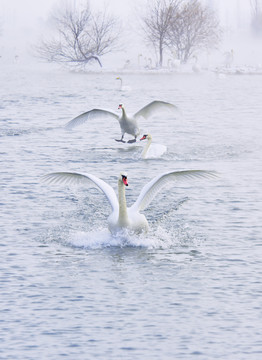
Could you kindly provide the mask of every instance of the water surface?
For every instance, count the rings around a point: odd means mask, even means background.
[[[31,70],[12,67],[1,73],[0,132],[1,194],[0,205],[1,260],[0,305],[1,309],[0,358],[5,359],[176,359],[260,359],[262,355],[261,336],[261,185],[261,124],[262,102],[261,76],[228,76],[222,79],[211,73],[195,75],[179,74],[122,74],[125,84],[133,89],[128,92],[119,92],[115,73],[72,74],[45,69]],[[46,185],[40,181],[41,176],[51,171],[68,171],[87,172],[102,178],[116,188],[119,171],[128,171],[129,185],[126,191],[128,205],[135,201],[145,183],[162,172],[184,169],[204,169],[217,171],[220,175],[219,180],[209,180],[180,184],[160,194],[145,212],[151,228],[147,235],[136,236],[132,235],[110,236],[105,223],[111,209],[102,194],[91,188]],[[181,113],[178,117],[166,116],[141,123],[142,133],[151,132],[154,142],[168,146],[168,152],[160,159],[141,160],[142,144],[129,145],[114,142],[120,135],[118,122],[97,120],[69,131],[64,128],[64,124],[80,113],[96,107],[117,110],[118,103],[124,103],[128,112],[134,112],[154,99],[172,102],[180,108]]]

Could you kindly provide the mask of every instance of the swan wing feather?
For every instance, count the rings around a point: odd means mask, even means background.
[[[107,110],[99,109],[92,109],[92,110],[85,112],[76,117],[70,121],[65,125],[65,127],[70,129],[71,128],[81,125],[87,121],[88,120],[92,120],[98,118],[112,118],[119,119],[119,116],[115,113],[111,111]]]
[[[176,106],[170,103],[156,100],[152,102],[145,106],[136,113],[134,115],[135,118],[142,117],[146,118],[146,119],[153,115],[158,111],[177,111],[178,109]]]
[[[111,206],[113,211],[118,210],[118,202],[116,194],[112,187],[104,181],[97,177],[93,175],[89,174],[85,174],[66,172],[56,172],[54,173],[50,173],[42,177],[42,180],[49,184],[60,184],[71,185],[75,184],[76,185],[87,184],[92,187],[96,187],[105,194]]]
[[[217,178],[216,172],[201,170],[188,170],[186,171],[177,171],[165,173],[155,177],[148,183],[144,186],[138,198],[131,208],[136,211],[144,210],[151,202],[154,198],[161,190],[163,188],[171,182],[183,181],[190,180],[206,178]]]

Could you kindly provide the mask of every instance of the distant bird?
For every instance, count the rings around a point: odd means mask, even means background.
[[[169,58],[167,63],[167,67],[170,69],[173,68],[173,63],[172,59]]]
[[[140,140],[140,141],[148,139],[146,140],[148,140],[143,150],[142,155],[141,155],[143,159],[154,158],[158,158],[162,156],[167,150],[167,148],[165,145],[159,144],[155,144],[151,145],[152,141],[152,137],[151,134],[145,134]]]
[[[232,66],[234,59],[234,52],[232,48],[231,51],[228,51],[224,53],[225,60],[225,64],[226,68],[230,68]]]
[[[124,138],[125,133],[132,135],[134,139],[128,141],[128,143],[132,143],[136,142],[137,137],[140,132],[137,121],[141,117],[146,119],[162,111],[176,111],[177,107],[174,105],[167,102],[157,100],[152,102],[145,106],[133,115],[132,116],[128,116],[125,111],[123,104],[119,104],[118,109],[122,109],[122,113],[120,116],[112,111],[101,109],[93,109],[82,114],[73,119],[66,124],[66,128],[72,128],[82,124],[88,120],[92,120],[98,118],[113,118],[118,119],[121,130],[122,135],[121,139],[115,139],[116,141],[125,143]]]
[[[128,186],[127,174],[125,172],[121,172],[118,179],[118,198],[112,187],[102,180],[95,176],[90,174],[85,174],[65,172],[61,172],[51,173],[44,176],[43,180],[51,184],[64,184],[68,185],[75,184],[88,184],[99,189],[104,193],[112,208],[112,212],[108,218],[108,226],[110,231],[114,234],[123,229],[127,229],[136,233],[146,232],[149,226],[145,216],[139,212],[147,208],[156,195],[163,188],[170,183],[175,182],[205,178],[215,178],[216,176],[214,172],[202,170],[190,170],[186,171],[177,171],[167,172],[157,176],[143,187],[136,201],[131,207],[127,208],[126,204],[125,187]]]
[[[140,60],[143,56],[141,53],[138,55],[138,67],[140,68],[141,65]]]
[[[145,57],[144,59],[145,63],[145,64],[144,68],[148,70],[151,70],[153,68],[152,63],[152,59],[150,58]]]
[[[128,69],[130,67],[130,63],[131,63],[129,59],[128,58],[125,62],[124,66],[123,67],[124,69]]]
[[[120,81],[120,90],[123,91],[130,91],[132,90],[130,86],[123,85],[123,79],[120,77],[118,77],[115,79]]]
[[[199,73],[201,71],[200,68],[199,64],[198,63],[198,58],[195,54],[193,57],[195,60],[195,61],[192,66],[192,71],[195,73]]]
[[[177,58],[177,54],[175,50],[173,50],[172,53],[173,59],[171,65],[173,69],[177,70],[179,69],[181,65],[181,61]]]

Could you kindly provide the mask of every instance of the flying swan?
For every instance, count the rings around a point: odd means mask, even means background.
[[[140,140],[140,141],[148,139],[146,140],[148,140],[142,152],[142,159],[154,158],[158,158],[162,156],[167,150],[167,148],[165,145],[159,144],[153,144],[153,146],[151,145],[152,141],[152,137],[151,134],[145,134]]]
[[[157,112],[165,110],[174,111],[178,109],[175,105],[162,101],[157,101],[157,100],[150,103],[131,116],[127,115],[123,104],[120,104],[118,108],[122,110],[122,112],[120,116],[115,112],[102,109],[93,109],[82,114],[73,119],[66,124],[66,128],[72,128],[82,124],[88,120],[92,120],[96,118],[113,118],[118,119],[121,130],[122,135],[121,139],[115,139],[116,141],[125,143],[124,138],[125,133],[132,135],[134,139],[128,141],[128,143],[132,143],[136,142],[136,139],[140,132],[138,124],[138,120],[141,116],[146,119],[156,114]]]
[[[216,178],[215,172],[202,170],[189,170],[187,171],[179,171],[167,172],[157,176],[143,187],[136,201],[131,207],[127,208],[126,204],[125,187],[128,186],[127,174],[125,172],[121,172],[118,179],[118,199],[115,192],[111,186],[99,178],[91,174],[85,174],[66,172],[61,172],[51,173],[43,176],[44,181],[50,184],[64,184],[68,185],[73,184],[88,184],[99,189],[104,193],[112,208],[112,212],[108,218],[108,227],[111,233],[115,234],[122,229],[127,229],[137,233],[146,232],[148,229],[148,223],[145,216],[139,212],[143,210],[148,207],[148,206],[160,190],[167,185],[172,182],[205,178]]]

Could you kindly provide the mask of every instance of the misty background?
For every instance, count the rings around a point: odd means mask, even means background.
[[[1,31],[0,40],[0,62],[3,64],[19,63],[25,65],[40,62],[33,55],[32,46],[38,43],[41,38],[50,31],[50,15],[55,6],[66,1],[52,0],[47,0],[43,2],[37,2],[33,0],[1,0],[0,5],[0,26]],[[262,53],[261,48],[262,36],[255,33],[251,25],[252,21],[252,12],[255,4],[261,9],[261,1],[247,0],[202,0],[202,4],[209,5],[214,10],[218,17],[223,30],[222,40],[217,49],[205,55],[202,54],[200,58],[200,64],[204,65],[207,56],[210,63],[215,66],[223,65],[225,52],[234,50],[234,66],[254,66],[259,67],[262,62]],[[127,60],[130,60],[133,64],[137,63],[137,58],[140,53],[151,53],[150,55],[153,59],[154,55],[151,49],[146,46],[139,30],[138,14],[142,14],[146,12],[147,8],[147,0],[113,0],[107,1],[101,0],[97,1],[91,0],[89,2],[92,9],[97,10],[103,10],[106,6],[111,14],[118,17],[121,21],[124,29],[123,39],[123,51],[110,54],[103,57],[103,67],[111,69],[114,68],[122,68]]]

